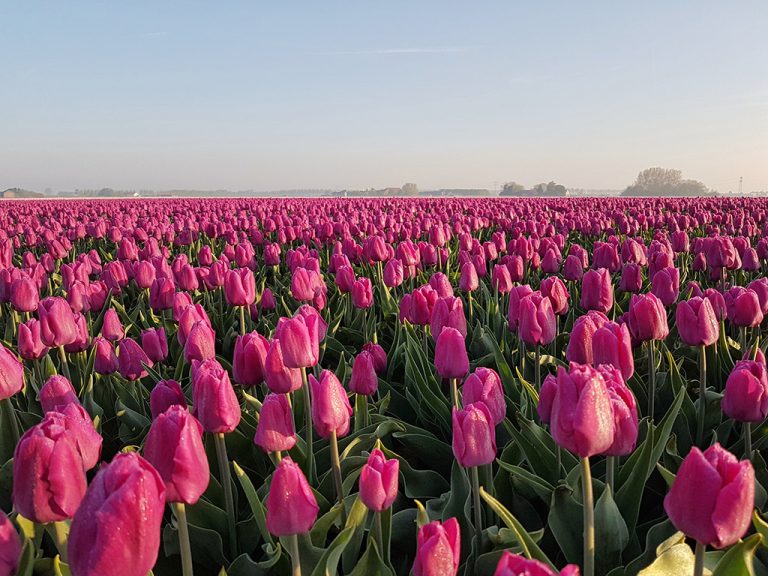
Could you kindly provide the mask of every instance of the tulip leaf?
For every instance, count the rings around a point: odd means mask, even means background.
[[[13,457],[14,451],[21,434],[18,418],[13,406],[11,398],[0,399],[0,462],[6,462]]]
[[[525,529],[521,523],[497,500],[490,495],[481,486],[480,493],[481,497],[484,499],[504,523],[514,534],[522,549],[525,556],[530,559],[534,559],[544,563],[554,568],[554,564],[549,559],[545,553],[541,550],[536,542]]]
[[[322,554],[311,573],[311,576],[336,576],[338,569],[338,564],[345,549],[351,540],[356,529],[356,526],[346,526],[336,537],[329,546]]]
[[[536,475],[521,467],[506,463],[501,460],[497,460],[500,467],[511,474],[517,479],[531,487],[534,491],[544,502],[549,503],[554,486],[541,477]]]
[[[733,546],[725,553],[717,564],[711,576],[754,576],[754,572],[753,561],[756,549],[761,543],[763,539],[761,534],[757,533]]]
[[[574,498],[574,489],[568,485],[561,484],[554,490],[549,508],[548,525],[568,562],[572,563],[581,564],[583,555],[583,505]]]
[[[245,494],[253,515],[256,520],[258,527],[264,541],[270,544],[274,544],[274,540],[266,527],[266,510],[258,496],[251,481],[240,466],[234,461],[232,461],[233,468],[236,476]]]
[[[676,476],[676,474],[672,472],[665,467],[661,464],[657,462],[656,467],[664,479],[668,487],[671,488]]]
[[[383,560],[373,540],[369,540],[369,543],[364,553],[360,558],[352,571],[348,573],[351,576],[394,576],[393,572],[386,564]]]
[[[756,509],[753,513],[752,520],[753,525],[757,533],[763,537],[761,543],[764,547],[768,547],[768,523],[762,517]]]
[[[629,542],[629,533],[625,522],[613,499],[610,487],[606,485],[595,506],[595,514],[596,564],[598,573],[606,573],[613,567],[621,565],[622,553]]]
[[[15,571],[16,576],[32,576],[35,564],[35,547],[32,540],[28,538],[24,538],[24,541],[16,572]]]
[[[275,566],[282,557],[283,559],[282,549],[279,543],[274,549],[271,545],[266,545],[267,551],[267,560],[260,562],[254,562],[248,554],[241,554],[231,563],[226,572],[227,576],[267,576],[272,573]]]

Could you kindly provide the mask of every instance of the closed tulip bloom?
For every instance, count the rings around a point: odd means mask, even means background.
[[[571,281],[577,281],[582,279],[584,273],[583,270],[584,267],[581,260],[576,255],[572,254],[567,256],[563,267],[563,275],[566,280]]]
[[[764,277],[760,277],[748,284],[747,288],[752,290],[757,294],[759,302],[760,302],[761,310],[764,316],[768,313],[768,278]]]
[[[523,299],[520,304],[518,334],[522,341],[531,346],[540,345],[547,345],[553,341],[556,335],[555,316],[550,300],[537,291]]]
[[[16,573],[21,553],[21,543],[19,535],[12,523],[2,511],[0,511],[0,576],[11,576]]]
[[[172,406],[177,405],[187,408],[187,400],[181,387],[177,381],[168,379],[170,380],[159,380],[150,393],[150,407],[153,420],[162,413]]]
[[[165,488],[163,480],[153,466],[135,452],[117,454],[111,463],[101,468],[94,478],[72,522],[68,540],[69,565],[73,575],[82,576],[98,576],[106,574],[113,576],[144,576],[153,568],[158,555],[165,502]]]
[[[466,262],[462,265],[459,280],[459,289],[463,292],[473,292],[479,288],[479,281],[477,271],[473,263],[471,262]]]
[[[152,367],[153,363],[138,343],[131,339],[123,339],[118,346],[118,354],[119,371],[122,376],[129,380],[137,380],[145,377],[148,373],[144,365]]]
[[[567,314],[569,310],[569,306],[568,302],[569,294],[564,282],[556,276],[550,276],[541,282],[541,294],[549,299],[555,314],[561,316]]]
[[[113,308],[109,308],[104,315],[101,334],[104,338],[113,342],[121,340],[125,337],[125,332],[117,313]]]
[[[39,321],[33,318],[24,323],[20,323],[18,327],[18,351],[20,356],[26,360],[38,360],[44,356],[48,352],[48,348],[43,344],[41,337],[41,329]]]
[[[356,279],[353,269],[349,266],[344,265],[338,268],[335,275],[335,282],[340,292],[345,293],[351,292]]]
[[[133,270],[134,274],[134,280],[137,286],[143,290],[150,289],[156,278],[156,272],[155,268],[151,262],[147,260],[143,260],[136,263]]]
[[[152,283],[150,289],[150,296],[149,300],[151,308],[156,311],[161,311],[171,309],[174,304],[174,297],[176,293],[176,287],[172,278],[158,277]]]
[[[306,478],[300,468],[287,456],[282,459],[273,475],[265,505],[266,509],[266,526],[269,532],[277,537],[308,533],[316,521],[319,509],[317,502]]]
[[[210,327],[212,326],[209,318],[203,307],[199,303],[194,305],[189,305],[180,312],[180,316],[178,321],[177,340],[181,346],[185,346],[188,337],[192,329],[197,322],[204,322]]]
[[[376,512],[381,512],[391,507],[397,496],[399,475],[399,460],[395,458],[387,460],[383,452],[377,448],[371,452],[366,464],[362,468],[359,481],[361,501],[367,508]]]
[[[62,425],[66,430],[69,437],[73,442],[79,453],[85,470],[89,470],[96,466],[100,459],[103,439],[94,426],[92,419],[83,406],[78,403],[71,403],[63,405],[59,405],[52,411],[45,415],[53,414],[52,418]]]
[[[738,461],[736,457],[716,443],[703,452],[694,446],[681,464],[671,488],[664,500],[664,508],[674,527],[702,544],[721,549],[736,543],[748,530],[754,506],[755,476],[753,466],[748,460]]]
[[[670,306],[676,301],[679,294],[679,270],[673,267],[670,267],[659,270],[653,277],[651,290],[662,302],[666,306]]]
[[[22,276],[11,283],[10,298],[11,304],[16,311],[23,312],[32,312],[37,309],[39,301],[39,290],[33,279],[26,276]]]
[[[460,527],[455,517],[451,517],[441,524],[438,520],[431,522],[419,528],[417,536],[417,543],[416,556],[412,570],[414,576],[453,576],[457,574],[460,561],[461,550],[460,537]]]
[[[582,308],[586,310],[595,310],[607,313],[613,305],[613,289],[610,274],[608,270],[604,268],[589,270],[584,274],[582,279],[581,298],[580,303]]]
[[[528,285],[515,286],[510,292],[509,299],[509,304],[507,317],[509,330],[515,332],[518,330],[520,318],[520,302],[526,297],[533,293],[532,288]]]
[[[441,332],[437,340],[435,350],[435,358],[434,362],[438,373],[442,378],[463,378],[469,370],[469,362],[464,339],[459,331],[451,327],[446,327]]]
[[[738,286],[729,289],[724,295],[724,298],[727,310],[727,318],[734,326],[741,327],[754,327],[759,325],[763,319],[763,315],[758,296],[755,291]]]
[[[619,289],[625,292],[636,293],[640,291],[642,287],[642,270],[641,265],[629,263],[623,266],[619,285]]]
[[[362,277],[353,284],[351,293],[353,306],[360,309],[366,309],[371,307],[373,303],[373,297],[372,284],[370,279],[366,277]]]
[[[493,463],[496,457],[495,425],[491,414],[484,402],[478,402],[467,405],[459,411],[454,407],[452,411],[453,438],[452,445],[454,455],[460,465],[466,468]]]
[[[513,286],[513,282],[508,268],[503,264],[495,264],[492,270],[492,287],[501,294],[509,293]]]
[[[55,375],[49,378],[40,390],[38,397],[42,408],[45,413],[56,410],[60,407],[62,408],[70,403],[81,404],[73,387],[68,379],[63,376]]]
[[[215,433],[231,433],[237,426],[242,418],[239,404],[227,372],[214,358],[193,364],[193,396],[194,414],[202,425],[205,431]]]
[[[507,267],[509,273],[509,277],[512,282],[519,282],[523,280],[525,268],[525,263],[522,257],[517,255],[508,255],[501,259],[502,264]]]
[[[727,380],[724,395],[721,402],[721,408],[727,416],[741,422],[760,422],[768,415],[768,371],[764,362],[750,360],[739,360],[735,365]]]
[[[403,263],[398,259],[390,259],[385,266],[383,272],[383,280],[385,285],[390,288],[395,288],[401,285],[404,280],[404,270]]]
[[[170,407],[155,418],[146,437],[143,452],[145,459],[153,465],[165,483],[167,502],[179,502],[189,505],[195,504],[206,489],[209,481],[209,467],[202,439],[202,426],[188,411],[185,407],[175,405]]]
[[[274,295],[271,289],[265,288],[261,296],[259,304],[261,310],[275,310],[276,306]]]
[[[66,300],[60,297],[48,297],[40,301],[38,308],[38,314],[41,327],[41,337],[44,344],[49,347],[57,347],[69,344],[76,341],[78,337],[78,328],[75,321],[75,318]]]
[[[464,382],[462,389],[462,404],[466,405],[479,402],[485,404],[492,418],[494,425],[500,424],[504,419],[506,415],[506,402],[499,375],[495,370],[484,367],[478,367],[475,371],[468,376]]]
[[[96,373],[103,375],[108,375],[117,371],[119,366],[118,359],[113,346],[111,342],[102,337],[98,337],[93,340],[93,346],[95,349],[94,369]]]
[[[596,330],[592,339],[593,365],[607,364],[617,368],[621,373],[626,382],[634,373],[634,359],[632,349],[632,344],[629,330],[626,324],[618,324],[614,322],[608,322]]]
[[[611,456],[623,456],[634,452],[638,435],[638,414],[636,402],[634,395],[626,385],[620,371],[615,367],[608,365],[600,365],[598,369],[606,384],[611,402],[614,428],[614,439],[612,444],[604,454]]]
[[[589,366],[572,363],[567,371],[564,367],[558,367],[556,388],[552,404],[550,425],[553,438],[562,447],[583,458],[603,453],[612,446],[614,439],[613,411],[607,386],[603,377],[599,371]]]
[[[22,364],[15,355],[0,343],[0,401],[9,398],[21,390],[24,385],[24,370]]]
[[[581,364],[593,364],[594,359],[593,348],[593,338],[598,329],[608,323],[609,320],[604,313],[597,311],[590,311],[576,319],[571,332],[566,350],[566,359],[570,362],[575,362]]]
[[[709,300],[705,298],[694,297],[687,301],[681,301],[676,308],[676,318],[675,322],[681,339],[684,343],[690,346],[708,346],[713,344],[719,339],[719,323]]]
[[[386,352],[381,345],[371,342],[364,344],[362,350],[371,354],[375,370],[378,376],[387,372],[387,356]]]
[[[76,353],[81,352],[87,349],[90,342],[90,336],[87,323],[84,315],[79,313],[74,315],[75,324],[77,328],[77,336],[75,340],[69,344],[64,345],[64,350],[68,353]]]
[[[633,295],[630,302],[628,323],[630,331],[634,339],[641,342],[665,339],[669,333],[665,308],[661,301],[653,293],[641,295]]]
[[[260,411],[254,439],[254,443],[266,453],[282,451],[287,451],[293,448],[296,442],[295,430],[292,411],[286,394],[278,394],[270,393],[265,397]]]
[[[255,301],[256,295],[255,279],[252,271],[247,268],[239,268],[241,269],[227,271],[224,282],[224,291],[227,302],[232,306],[248,306]]]
[[[742,270],[749,272],[753,272],[759,270],[761,265],[760,260],[755,249],[753,248],[748,248],[744,253],[742,260]]]
[[[273,338],[270,344],[265,358],[264,371],[264,375],[265,381],[268,387],[272,392],[285,394],[297,390],[302,387],[302,375],[299,369],[286,367],[283,360],[283,353],[281,344],[279,338]]]
[[[364,350],[355,357],[352,369],[352,375],[349,384],[349,388],[353,393],[369,396],[373,395],[378,389],[378,379],[375,367],[373,354]]]
[[[308,301],[314,298],[316,284],[315,273],[302,267],[298,267],[293,272],[291,280],[291,294],[296,301]]]
[[[328,370],[323,370],[319,381],[312,375],[308,376],[311,390],[312,404],[311,410],[314,427],[320,437],[328,439],[333,431],[338,437],[342,437],[348,434],[350,426],[350,418],[353,412],[345,390],[334,373]]]
[[[87,483],[82,458],[60,415],[53,413],[44,418],[40,423],[27,430],[17,443],[14,453],[13,466],[13,476],[17,479],[25,479],[13,483],[13,503],[16,510],[26,518],[36,523],[47,523],[60,521],[73,517],[85,493]]]
[[[727,317],[727,309],[725,299],[722,293],[718,290],[714,288],[709,288],[704,291],[704,297],[710,302],[717,318],[719,322]]]
[[[288,319],[281,319],[275,334],[280,341],[284,365],[289,368],[311,367],[318,363],[319,355],[319,322],[298,315]]]
[[[556,376],[552,374],[548,374],[544,379],[539,394],[539,398],[537,406],[537,413],[541,422],[545,424],[549,424],[551,420],[552,407],[557,388],[557,380]]]
[[[254,331],[237,338],[232,362],[233,376],[234,381],[245,387],[251,387],[256,386],[264,381],[264,368],[267,354],[270,345],[268,340],[258,332]]]
[[[572,564],[567,566],[561,571],[554,570],[544,563],[515,554],[505,550],[495,569],[494,576],[579,576],[580,572],[578,566]]]
[[[141,344],[143,349],[152,362],[162,362],[168,356],[168,344],[164,328],[150,329],[142,331],[141,336]]]
[[[464,312],[462,299],[450,296],[438,299],[432,310],[430,325],[431,334],[433,339],[436,340],[444,327],[452,327],[456,329],[461,333],[462,337],[466,338],[467,332],[466,318]]]
[[[184,357],[189,362],[196,360],[200,361],[210,359],[215,357],[215,333],[207,322],[200,320],[195,323],[189,333],[184,346]]]

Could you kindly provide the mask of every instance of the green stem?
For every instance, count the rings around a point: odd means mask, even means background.
[[[478,549],[481,544],[482,532],[483,528],[482,523],[482,514],[480,494],[480,489],[478,467],[476,466],[471,468],[471,477],[473,501],[475,532],[475,536],[477,540]]]
[[[747,327],[743,325],[740,329],[741,351],[743,357],[746,353],[747,349]]]
[[[699,353],[700,384],[699,389],[699,412],[697,422],[697,431],[696,442],[698,446],[702,447],[704,435],[704,428],[706,413],[706,401],[707,373],[706,350],[706,346],[699,346]]]
[[[654,354],[654,340],[647,341],[648,353],[648,375],[649,379],[648,396],[648,415],[652,423],[654,416],[656,386]]]
[[[297,535],[294,534],[287,537],[289,548],[289,553],[291,558],[292,566],[292,576],[301,576],[300,554]]]
[[[615,467],[616,457],[612,456],[607,456],[606,461],[606,483],[610,489],[612,494],[616,493],[615,492],[614,488],[615,482]]]
[[[750,422],[743,422],[743,429],[745,449],[745,458],[751,461],[752,455],[752,441],[751,426]]]
[[[535,381],[536,389],[540,391],[541,385],[541,375],[540,356],[541,352],[540,349],[540,345],[536,344],[535,347]]]
[[[595,537],[593,492],[589,458],[581,458],[583,501],[583,532],[584,530],[583,543],[584,549],[583,553],[584,569],[584,576],[594,576]]]
[[[458,411],[461,407],[460,400],[458,390],[458,383],[457,378],[453,377],[454,378],[450,378],[452,393],[452,399],[455,407]]]
[[[69,527],[66,522],[62,521],[46,524],[46,529],[52,538],[53,539],[62,561],[66,564],[68,562],[67,557],[67,543]]]
[[[388,551],[384,551],[383,532],[381,517],[381,512],[374,511],[374,535],[378,550],[381,556],[385,563],[388,563]]]
[[[245,313],[245,306],[241,306],[239,307],[240,319],[240,327],[241,335],[245,335],[246,334]]]
[[[230,471],[224,434],[217,432],[214,436],[218,465],[220,474],[220,478],[224,493],[229,532],[230,550],[232,558],[237,557],[237,544],[235,518],[235,513]]]
[[[310,484],[314,484],[314,463],[313,436],[311,406],[311,399],[309,383],[308,383],[306,367],[301,368],[304,400],[305,422],[305,439],[307,454],[307,477]]]
[[[72,382],[71,379],[68,363],[66,352],[63,345],[58,347],[59,355],[61,363],[61,368],[64,374],[68,381]]]
[[[171,506],[177,522],[183,576],[193,576],[193,567],[190,540],[185,507],[184,503],[178,502],[173,502]]]
[[[355,408],[354,431],[357,432],[368,426],[369,423],[368,418],[368,396],[361,394],[355,394]]]
[[[330,438],[330,446],[332,470],[337,496],[337,500],[341,507],[342,524],[346,523],[346,514],[344,506],[343,481],[342,478],[337,436],[335,430],[332,430]]]
[[[694,576],[703,576],[704,572],[704,564],[706,545],[701,543],[697,541],[695,549],[695,557],[694,572]]]

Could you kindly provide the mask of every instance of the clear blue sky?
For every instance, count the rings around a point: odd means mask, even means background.
[[[745,190],[768,189],[768,1],[614,1],[316,1],[67,1],[0,0],[0,187],[20,186],[39,190],[101,187],[138,188],[256,189],[384,187],[411,181],[422,187],[489,187],[510,179],[529,185],[552,179],[573,187],[620,188],[628,185],[642,168],[659,165],[674,168],[719,190],[736,189],[742,175]]]

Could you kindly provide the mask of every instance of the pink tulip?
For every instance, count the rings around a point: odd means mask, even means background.
[[[309,383],[311,390],[312,404],[311,408],[314,427],[320,437],[329,438],[334,431],[337,437],[342,437],[348,434],[350,426],[350,418],[353,412],[345,390],[334,373],[329,370],[323,370],[319,380],[312,375],[309,376]]]
[[[395,458],[387,460],[383,452],[375,448],[371,453],[366,463],[362,468],[359,481],[360,487],[360,499],[368,509],[378,512],[383,511],[391,507],[397,496],[398,490],[399,468],[399,460]]]
[[[265,397],[260,411],[254,439],[254,443],[267,453],[272,452],[287,451],[293,448],[296,443],[296,437],[292,411],[286,394],[278,394],[270,393]]]
[[[434,521],[421,527],[418,532],[416,556],[412,571],[414,576],[455,576],[458,570],[461,552],[459,523],[452,517],[441,524],[439,521]]]
[[[265,503],[266,511],[266,526],[269,532],[276,536],[288,536],[298,534],[304,534],[310,531],[316,520],[319,508],[313,493],[301,469],[289,457],[282,459],[273,475],[268,495]]]

